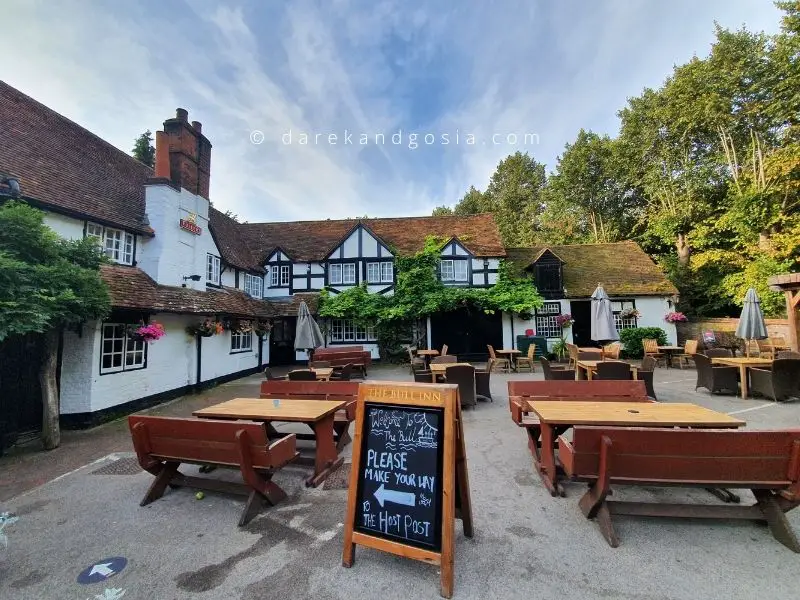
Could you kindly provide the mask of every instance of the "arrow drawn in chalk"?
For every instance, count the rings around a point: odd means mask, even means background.
[[[99,574],[104,577],[108,577],[116,572],[110,568],[112,563],[101,563],[93,566],[89,573],[90,577],[92,575]]]
[[[414,493],[401,492],[399,491],[386,489],[382,483],[379,488],[374,493],[375,498],[377,499],[381,507],[383,508],[385,502],[394,502],[392,503],[408,506],[415,506],[416,502],[416,497]]]

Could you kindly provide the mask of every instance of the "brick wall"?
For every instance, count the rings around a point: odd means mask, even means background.
[[[712,318],[700,321],[681,323],[677,324],[678,343],[682,344],[688,339],[702,339],[702,332],[707,330],[718,331],[725,331],[734,332],[740,319],[734,318]],[[782,336],[788,340],[788,322],[784,319],[766,319],[767,332],[769,336]]]

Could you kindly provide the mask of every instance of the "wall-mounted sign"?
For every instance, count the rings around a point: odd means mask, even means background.
[[[196,224],[197,215],[194,213],[189,213],[186,219],[180,219],[179,224],[180,228],[189,232],[195,235],[201,235],[203,229]]]

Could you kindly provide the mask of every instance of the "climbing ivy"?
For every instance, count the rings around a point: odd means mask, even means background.
[[[446,286],[437,277],[441,250],[448,239],[429,236],[422,250],[411,256],[401,256],[395,251],[396,283],[393,295],[372,294],[368,292],[366,282],[335,295],[325,288],[321,293],[319,312],[320,317],[353,319],[358,325],[375,327],[381,352],[387,357],[401,352],[402,331],[409,331],[415,322],[437,313],[453,311],[462,308],[475,308],[489,314],[500,311],[526,315],[542,305],[543,301],[530,278],[514,275],[509,265],[501,261],[496,284],[489,288],[470,288]]]

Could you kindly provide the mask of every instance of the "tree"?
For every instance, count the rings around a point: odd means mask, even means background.
[[[132,156],[149,167],[154,167],[155,153],[155,148],[152,144],[153,141],[152,132],[148,129],[135,140],[135,144],[132,150]]]
[[[444,205],[435,207],[433,211],[431,216],[435,217],[446,216],[452,216],[454,213],[452,208]]]
[[[43,420],[42,441],[46,449],[56,448],[60,442],[59,419],[59,401],[56,380],[56,364],[59,334],[63,327],[105,317],[111,308],[107,288],[99,275],[99,266],[105,259],[95,242],[88,238],[77,241],[63,240],[44,224],[44,213],[21,202],[11,201],[0,206],[0,341],[15,336],[34,332],[44,334],[45,353],[39,376],[43,399]]]

